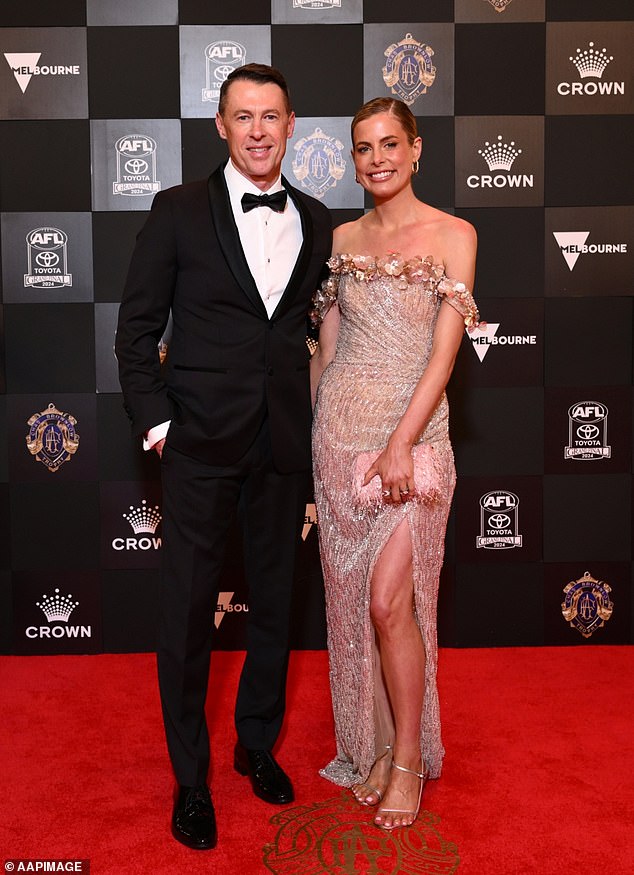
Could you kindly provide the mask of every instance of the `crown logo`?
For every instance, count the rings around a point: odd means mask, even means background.
[[[129,522],[135,534],[147,533],[154,534],[162,518],[158,505],[152,508],[147,506],[146,500],[143,500],[140,507],[135,508],[130,505],[130,513],[123,513],[123,517]]]
[[[60,595],[60,591],[56,587],[54,595],[42,595],[42,602],[36,602],[37,607],[41,609],[45,615],[48,622],[57,621],[67,622],[74,609],[78,606],[79,602],[73,602],[71,594],[64,596]]]
[[[595,51],[593,42],[589,42],[589,48],[585,50],[577,49],[577,54],[568,58],[576,67],[581,78],[593,77],[597,78],[601,78],[604,71],[608,65],[613,60],[613,56],[608,56],[605,48]]]
[[[523,150],[515,148],[514,140],[507,144],[502,142],[502,135],[499,135],[496,142],[492,144],[486,141],[483,149],[478,150],[478,154],[482,155],[488,166],[489,170],[501,170],[510,171],[513,163]]]

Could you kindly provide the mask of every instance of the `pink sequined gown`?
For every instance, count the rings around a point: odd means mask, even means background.
[[[369,613],[370,582],[375,563],[388,539],[403,519],[408,521],[412,545],[415,612],[426,652],[424,705],[421,726],[421,753],[432,778],[440,774],[443,755],[436,676],[437,664],[436,610],[439,575],[443,559],[446,524],[455,483],[454,461],[448,434],[448,405],[444,393],[420,439],[433,445],[444,471],[442,497],[431,504],[409,501],[401,505],[386,504],[379,509],[363,511],[354,506],[351,490],[354,461],[359,452],[383,449],[410,400],[413,390],[428,363],[437,316],[443,299],[459,311],[470,329],[479,321],[474,299],[464,285],[445,276],[443,265],[435,265],[432,258],[404,261],[394,254],[381,259],[344,255],[330,259],[330,276],[315,296],[313,318],[318,324],[336,298],[341,315],[335,358],[324,372],[318,390],[313,433],[314,476],[321,556],[325,583],[331,691],[335,722],[337,754],[320,774],[339,785],[348,786],[366,779],[373,763],[393,738],[392,718],[383,683]]]

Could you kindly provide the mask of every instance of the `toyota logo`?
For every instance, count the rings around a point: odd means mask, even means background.
[[[599,434],[599,429],[597,426],[588,424],[580,426],[577,430],[577,434],[580,439],[587,440],[596,439]]]
[[[506,514],[498,513],[489,517],[489,525],[493,528],[498,530],[503,529],[509,528],[511,523],[510,517]]]
[[[38,265],[42,267],[50,268],[56,266],[59,262],[59,257],[56,253],[48,251],[44,251],[37,254],[35,260]]]
[[[148,169],[148,162],[138,158],[134,158],[127,161],[125,165],[126,171],[131,174],[136,175],[147,173]]]
[[[228,76],[235,68],[229,65],[219,65],[214,71],[214,78],[220,82],[224,82]]]

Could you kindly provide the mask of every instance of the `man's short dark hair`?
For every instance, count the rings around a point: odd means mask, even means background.
[[[234,69],[227,77],[221,86],[218,107],[218,113],[222,116],[226,106],[228,91],[231,83],[240,80],[250,81],[262,85],[269,83],[276,84],[283,92],[287,111],[290,115],[291,109],[290,92],[284,76],[279,70],[271,66],[257,63],[252,63]]]

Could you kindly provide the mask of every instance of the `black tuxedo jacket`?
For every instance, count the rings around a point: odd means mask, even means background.
[[[232,214],[222,166],[207,179],[171,188],[156,195],[146,223],[138,235],[119,313],[116,347],[124,403],[136,435],[171,418],[167,444],[196,459],[217,466],[232,465],[246,453],[268,413],[274,463],[281,473],[310,468],[310,433],[311,413],[306,335],[307,317],[311,296],[323,278],[331,243],[331,220],[325,206],[281,180],[300,213],[304,241],[289,283],[270,320],[246,261]],[[157,347],[172,311],[173,327],[165,368],[160,367]]]

